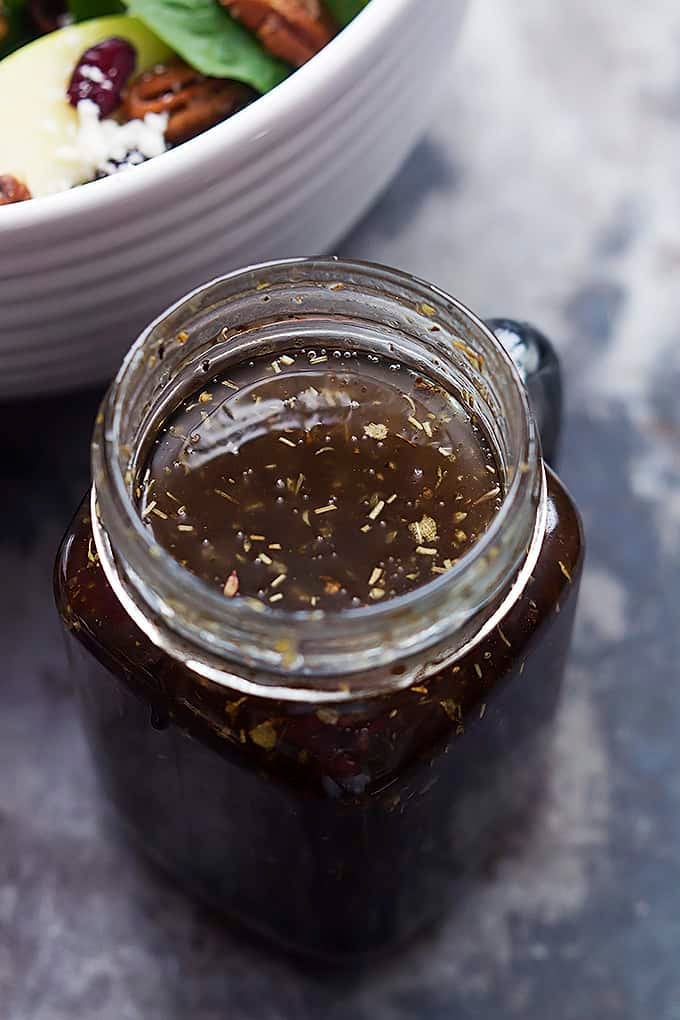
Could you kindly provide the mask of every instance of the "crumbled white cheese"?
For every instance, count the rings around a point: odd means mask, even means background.
[[[85,64],[87,65],[80,65],[79,72],[81,76],[95,83],[102,85],[110,90],[112,89],[113,85],[112,81],[106,77],[101,69],[95,65]]]
[[[92,100],[84,99],[77,104],[78,123],[72,144],[59,150],[58,156],[74,164],[74,168],[81,180],[90,180],[99,173],[109,174],[161,154],[166,150],[165,132],[169,115],[149,113],[143,119],[137,119],[121,124],[110,118],[100,120],[100,109]],[[90,67],[90,71],[97,72],[98,68]]]

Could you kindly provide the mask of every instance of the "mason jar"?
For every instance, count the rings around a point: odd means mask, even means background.
[[[497,856],[539,803],[571,631],[583,556],[583,531],[573,501],[542,456],[537,414],[552,452],[559,427],[560,386],[556,358],[540,333],[504,319],[487,325],[450,296],[425,282],[382,266],[330,259],[293,259],[234,272],[189,294],[150,325],[133,345],[101,405],[92,440],[92,486],[61,543],[55,570],[56,603],[71,639],[73,673],[81,696],[83,720],[108,813],[138,846],[184,887],[219,912],[292,950],[329,958],[351,958],[390,948],[437,918]],[[222,597],[160,547],[140,517],[135,491],[141,449],[181,400],[198,388],[207,375],[240,364],[254,352],[272,354],[321,336],[350,350],[389,352],[463,398],[492,441],[503,481],[503,501],[485,533],[450,569],[408,594],[355,610],[293,612]]]

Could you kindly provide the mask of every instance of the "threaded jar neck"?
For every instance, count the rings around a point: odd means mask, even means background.
[[[131,348],[102,405],[92,443],[94,527],[98,551],[109,581],[130,615],[155,644],[211,680],[252,693],[305,700],[337,700],[404,686],[470,644],[511,591],[540,535],[546,487],[537,433],[524,388],[512,360],[491,331],[456,300],[418,279],[384,267],[329,258],[289,260],[248,268],[207,284],[180,301],[149,326]],[[504,485],[504,501],[485,534],[446,572],[413,591],[375,605],[329,613],[316,610],[290,612],[245,599],[225,599],[161,548],[141,520],[134,491],[144,449],[173,410],[205,381],[206,373],[222,372],[256,354],[276,355],[294,344],[307,347],[311,342],[390,355],[456,395],[472,410],[492,442]]]

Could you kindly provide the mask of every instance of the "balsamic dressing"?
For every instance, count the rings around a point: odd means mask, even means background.
[[[246,363],[186,398],[156,436],[138,486],[140,513],[158,541],[183,565],[230,596],[251,597],[286,610],[318,609],[334,612],[392,598],[417,588],[449,569],[486,529],[502,501],[502,481],[491,446],[472,413],[456,397],[414,371],[367,353],[300,349]]]

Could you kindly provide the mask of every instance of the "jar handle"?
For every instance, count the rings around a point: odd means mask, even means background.
[[[512,357],[527,388],[531,404],[540,434],[544,459],[554,468],[557,457],[561,425],[563,397],[562,376],[558,356],[553,346],[544,334],[528,323],[502,318],[487,319],[487,324]]]

